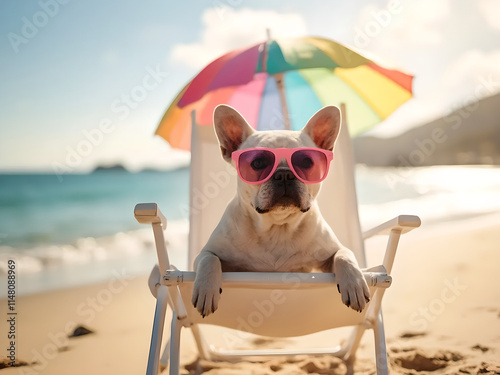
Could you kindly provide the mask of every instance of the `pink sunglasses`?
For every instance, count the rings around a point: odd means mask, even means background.
[[[333,157],[333,152],[326,150],[315,148],[279,148],[275,149],[267,148],[251,148],[249,149],[239,150],[232,153],[232,158],[235,162],[239,177],[245,182],[251,184],[261,184],[269,180],[277,168],[282,158],[286,160],[290,168],[296,177],[301,181],[308,184],[321,182],[325,179],[328,173],[329,165]]]

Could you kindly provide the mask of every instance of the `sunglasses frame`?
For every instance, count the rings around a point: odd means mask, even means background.
[[[285,159],[290,169],[298,180],[307,184],[312,184],[322,182],[328,175],[330,163],[333,159],[333,151],[326,150],[318,148],[307,147],[291,148],[276,148],[254,147],[256,148],[251,148],[234,151],[231,156],[235,164],[237,172],[241,180],[249,184],[262,184],[269,180],[273,175],[277,168],[283,158]],[[240,155],[249,151],[268,151],[274,154],[275,158],[274,166],[269,174],[265,179],[254,182],[253,181],[249,181],[243,178],[240,172],[239,163]],[[324,176],[320,180],[311,181],[305,180],[299,176],[292,164],[292,155],[298,151],[314,151],[323,153],[326,157],[326,168]]]

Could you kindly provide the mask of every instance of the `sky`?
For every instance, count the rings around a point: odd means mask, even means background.
[[[165,1],[161,0],[1,0],[0,9],[0,172],[46,172],[59,174],[90,171],[97,165],[121,163],[133,171],[146,167],[165,167],[186,164],[190,153],[174,150],[154,132],[167,107],[181,88],[209,62],[227,51],[265,40],[267,28],[273,37],[322,36],[364,51],[367,56],[415,75],[414,97],[370,133],[379,136],[391,136],[450,112],[473,101],[500,91],[500,1],[496,0],[379,0],[340,1],[254,0]]]

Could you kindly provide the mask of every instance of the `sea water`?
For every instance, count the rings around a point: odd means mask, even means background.
[[[48,174],[22,174],[0,175],[0,280],[5,277],[9,258],[15,260],[18,279],[18,294],[28,294],[52,289],[71,287],[87,283],[103,281],[118,273],[131,277],[146,273],[152,268],[155,257],[153,238],[150,226],[141,225],[134,218],[133,211],[136,204],[143,202],[157,202],[169,218],[168,232],[173,254],[179,254],[176,264],[183,265],[187,239],[187,222],[189,194],[189,170],[185,168],[167,172],[147,171],[139,173],[129,173],[125,171],[102,171],[89,174],[71,174],[59,176]],[[0,296],[5,296],[7,288],[0,288]]]
[[[22,174],[0,175],[0,279],[6,279],[8,259],[15,259],[18,279],[18,294],[27,294],[103,281],[116,277],[130,277],[147,274],[154,264],[156,256],[151,228],[142,226],[133,218],[134,205],[141,202],[157,202],[169,221],[167,235],[172,262],[181,268],[187,267],[188,210],[189,194],[189,170],[184,168],[167,172],[148,171],[137,173],[122,171],[102,171],[89,174],[56,176],[48,174]],[[418,214],[425,225],[455,219],[500,211],[500,167],[436,167],[395,169],[358,166],[356,172],[360,219],[363,228],[367,229],[400,214]],[[7,288],[1,288],[0,296],[6,296]]]

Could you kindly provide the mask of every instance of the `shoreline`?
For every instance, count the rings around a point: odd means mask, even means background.
[[[18,294],[24,296],[102,283],[112,279],[116,272],[126,272],[128,276],[138,277],[148,275],[156,261],[156,256],[153,233],[150,226],[145,226],[140,229],[127,232],[119,232],[113,235],[96,238],[90,237],[78,239],[82,246],[71,244],[55,245],[23,250],[16,252],[14,248],[0,253],[0,266],[4,263],[0,271],[0,278],[6,277],[6,265],[8,260],[16,260],[17,276],[21,286]],[[166,235],[169,239],[169,249],[172,260],[182,268],[188,262],[183,260],[183,254],[187,253],[187,240],[188,226],[186,220],[171,220],[168,225]],[[0,299],[5,298],[7,294],[5,290],[0,290]]]

